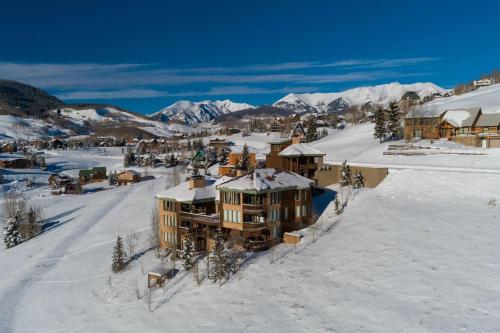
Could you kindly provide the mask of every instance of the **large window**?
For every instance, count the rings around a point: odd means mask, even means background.
[[[176,227],[176,215],[165,215],[164,218],[164,224],[165,226]]]
[[[296,190],[295,193],[295,200],[300,201],[305,201],[307,198],[307,191],[305,190]]]
[[[272,221],[279,221],[280,217],[280,213],[279,209],[269,209],[269,220]]]
[[[307,207],[304,203],[304,205],[297,205],[296,208],[296,217],[303,217],[307,216]]]
[[[225,191],[227,192],[223,192],[223,197],[224,203],[239,205],[240,203],[240,193],[234,192],[229,192]]]
[[[224,221],[229,222],[237,223],[241,223],[241,212],[239,211],[224,209]]]
[[[166,243],[177,244],[177,239],[176,234],[172,233],[164,233],[164,240]]]
[[[163,209],[166,211],[175,211],[175,202],[173,201],[164,200],[163,203]]]
[[[270,195],[270,203],[273,204],[278,204],[281,200],[281,193],[279,192],[271,192]]]

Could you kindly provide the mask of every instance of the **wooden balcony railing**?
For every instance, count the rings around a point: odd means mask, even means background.
[[[219,216],[218,214],[214,214],[210,215],[193,213],[187,212],[181,212],[181,219],[186,219],[196,223],[202,223],[206,224],[215,225],[219,224],[220,220]]]
[[[245,212],[256,213],[265,212],[266,210],[265,205],[261,204],[257,205],[247,204],[243,204],[243,211]]]

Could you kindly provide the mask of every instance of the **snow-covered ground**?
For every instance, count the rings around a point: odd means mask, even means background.
[[[79,196],[65,195],[55,197],[48,194],[46,185],[26,191],[26,196],[44,208],[45,218],[54,223],[54,227],[34,239],[13,248],[0,250],[0,332],[121,332],[125,331],[174,332],[437,332],[498,332],[500,326],[500,257],[498,250],[500,191],[497,174],[477,173],[484,168],[499,169],[500,153],[496,150],[480,150],[488,155],[382,156],[386,146],[372,139],[371,123],[331,133],[313,146],[327,153],[327,160],[359,162],[411,167],[391,170],[389,176],[376,189],[365,189],[357,194],[339,219],[330,203],[314,231],[317,241],[312,243],[312,229],[302,231],[306,236],[296,250],[283,244],[275,249],[255,256],[221,288],[207,281],[197,286],[192,276],[182,271],[163,289],[154,289],[151,299],[152,313],[148,304],[145,274],[159,265],[159,261],[149,249],[150,213],[155,194],[167,188],[172,169],[149,169],[156,178],[126,187],[110,188],[103,183],[102,188]],[[101,165],[117,170],[121,169],[122,159],[120,149],[92,150],[51,151],[47,159],[51,170],[66,170],[69,174],[80,168]],[[134,230],[140,237],[134,253],[140,254],[127,271],[116,275],[110,272],[112,249],[118,233],[124,237]],[[265,134],[246,137],[237,135],[227,138],[238,144],[246,143],[263,153],[272,139]],[[33,171],[9,171],[7,178],[20,177]],[[450,172],[461,166],[468,172]],[[477,151],[454,147],[454,151]]]

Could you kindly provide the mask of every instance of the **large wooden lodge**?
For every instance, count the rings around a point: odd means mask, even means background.
[[[417,138],[426,139],[446,139],[470,146],[500,148],[500,113],[484,114],[480,108],[466,108],[447,110],[441,110],[427,109],[423,108],[408,113],[405,119],[405,124],[404,135],[406,140],[412,140]]]
[[[214,244],[214,236],[217,229],[221,228],[234,245],[252,249],[263,249],[281,241],[284,233],[306,227],[313,222],[311,188],[313,181],[289,171],[269,168],[265,169],[257,169],[249,173],[234,178],[226,176],[217,179],[207,176],[191,177],[188,181],[156,195],[160,213],[159,240],[160,248],[169,248],[182,249],[185,237],[189,233],[193,240],[195,251],[210,251]]]

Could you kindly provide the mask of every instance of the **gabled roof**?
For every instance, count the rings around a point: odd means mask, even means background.
[[[129,174],[141,176],[141,173],[138,172],[134,170],[124,170],[120,172],[116,175],[124,174],[125,173],[129,173]]]
[[[296,133],[298,132],[304,135],[305,137],[306,133],[306,132],[303,126],[300,121],[298,122],[297,122],[292,130],[292,133]]]
[[[473,126],[481,112],[481,108],[465,108],[461,109],[448,110],[442,115],[442,120],[447,122],[455,127],[469,127]]]
[[[223,183],[217,186],[217,190],[228,190],[242,192],[265,192],[271,190],[298,189],[308,189],[314,182],[311,180],[289,171],[271,168],[267,168],[265,169],[257,169],[252,172],[230,180]]]
[[[221,183],[227,181],[232,178],[226,176],[217,179],[209,176],[205,176],[206,183],[205,187],[199,188],[195,188],[189,189],[189,181],[184,182],[179,185],[166,190],[161,192],[156,195],[157,198],[162,198],[174,200],[178,202],[187,202],[191,203],[197,201],[207,201],[216,199],[216,186]]]
[[[325,154],[317,149],[310,146],[310,145],[303,143],[299,143],[297,144],[293,144],[287,147],[281,151],[281,152],[277,155],[286,157],[305,156],[324,156]]]
[[[499,126],[500,122],[500,113],[495,113],[493,114],[481,114],[476,124],[476,126],[485,127],[491,126],[491,127],[495,126]]]

